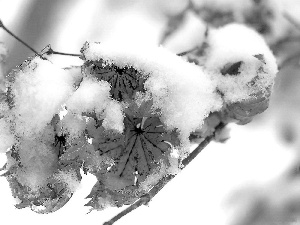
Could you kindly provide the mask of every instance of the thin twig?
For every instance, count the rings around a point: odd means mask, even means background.
[[[174,175],[168,175],[166,176],[165,176],[161,179],[159,181],[148,193],[144,195],[138,200],[127,208],[119,213],[110,220],[104,223],[103,225],[113,225],[114,223],[115,222],[134,210],[143,205],[144,205],[148,204],[151,199],[170,181],[176,176]]]
[[[141,197],[141,198],[124,210],[119,213],[110,220],[104,223],[103,225],[113,225],[113,224],[124,216],[133,211],[142,205],[147,205],[152,198],[170,181],[176,176],[174,175],[169,174],[160,179],[158,183],[146,194]],[[211,135],[205,138],[205,140],[199,144],[199,146],[186,158],[182,161],[183,169],[192,161],[193,161],[200,152],[214,139],[217,132],[218,132],[226,126],[226,124],[222,123],[220,123],[216,128],[214,133]]]
[[[195,47],[191,49],[190,50],[179,53],[175,54],[178,56],[184,56],[198,49],[198,47]]]
[[[227,124],[221,123],[215,128],[215,132],[211,135],[206,137],[205,140],[203,140],[197,148],[193,150],[193,152],[189,154],[189,156],[182,161],[182,164],[184,168],[192,161],[193,161],[200,152],[215,138],[216,133],[223,129],[226,125]]]
[[[44,54],[48,55],[55,54],[59,55],[72,56],[78,57],[82,56],[80,54],[66,53],[56,51],[55,52],[52,48],[50,44],[48,45],[41,51],[44,56]]]
[[[6,25],[5,27],[3,23],[0,19],[0,27],[13,37],[18,41],[28,48],[37,55],[44,60],[48,60],[44,57],[29,45],[18,37],[7,28],[6,29]]]
[[[81,55],[80,54],[66,53],[55,51],[50,47],[47,53],[45,54],[51,54],[62,55],[69,56],[80,57]]]
[[[66,53],[54,51],[52,51],[51,54],[63,55],[68,56],[80,57],[81,55],[80,54]]]

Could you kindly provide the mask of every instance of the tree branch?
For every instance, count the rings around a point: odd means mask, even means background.
[[[141,198],[127,208],[119,213],[111,219],[103,224],[104,225],[112,225],[117,221],[129,213],[133,211],[142,205],[147,205],[158,192],[170,181],[176,176],[174,175],[169,174],[160,179],[158,183],[153,187],[151,189],[148,193],[140,197]],[[183,169],[191,162],[195,159],[198,154],[213,140],[218,132],[222,130],[227,124],[221,123],[215,128],[215,132],[211,135],[206,137],[204,141],[200,143],[196,149],[186,158],[182,161]]]
[[[49,55],[54,54],[58,55],[73,56],[78,57],[82,56],[80,54],[66,53],[55,51],[52,49],[50,44],[48,45],[42,50],[42,54],[46,54]]]
[[[37,55],[44,60],[48,60],[44,57],[29,45],[18,37],[8,29],[7,30],[6,25],[5,27],[3,23],[0,19],[0,27],[13,37],[18,41],[21,43]]]
[[[178,53],[177,52],[177,56],[184,56],[198,49],[198,47],[195,47],[191,49],[190,50]]]

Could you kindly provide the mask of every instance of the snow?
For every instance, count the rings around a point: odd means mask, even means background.
[[[62,133],[67,133],[69,134],[71,139],[74,139],[79,137],[84,131],[86,127],[86,123],[85,118],[77,114],[72,114],[74,113],[70,112],[66,114],[60,122],[61,122],[61,126],[63,129]]]
[[[50,166],[56,157],[53,151],[51,151],[50,147],[41,142],[29,141],[23,141],[19,143],[19,148],[18,146],[20,159],[21,161],[23,166],[28,167],[36,167],[38,168],[47,167],[48,163]]]
[[[34,190],[36,190],[40,187],[44,185],[47,178],[51,175],[55,168],[55,165],[57,161],[57,157],[52,150],[50,145],[49,146],[44,143],[37,141],[25,140],[20,142],[18,146],[18,151],[20,158],[21,163],[23,167],[17,170],[17,175],[18,179],[21,183],[26,185],[30,187]]]
[[[59,182],[63,182],[66,186],[67,187],[69,192],[72,193],[74,193],[76,191],[80,184],[80,180],[78,179],[76,171],[71,170],[69,171],[60,171],[54,175],[54,178],[58,180]]]
[[[124,128],[123,121],[123,109],[122,105],[118,102],[111,99],[109,92],[111,88],[109,83],[105,81],[99,81],[95,78],[89,77],[84,77],[79,87],[66,103],[67,110],[74,113],[79,114],[83,112],[95,112],[98,118],[103,118],[103,126],[107,129],[112,129],[122,132]],[[72,127],[72,124],[66,126]]]
[[[37,57],[32,60],[28,65],[20,70],[15,74],[10,76],[16,75],[14,81],[10,85],[14,99],[14,107],[12,111],[15,118],[16,124],[15,131],[22,136],[30,137],[39,132],[50,122],[55,113],[57,113],[63,103],[73,92],[73,83],[74,81],[71,75],[64,70],[54,65],[50,62],[45,60],[42,60]]]
[[[145,87],[146,91],[150,93],[153,100],[153,108],[158,109],[161,113],[161,119],[168,129],[179,129],[182,143],[186,141],[189,134],[202,126],[205,119],[209,113],[220,110],[224,103],[229,103],[236,102],[251,98],[261,92],[265,95],[268,95],[270,89],[273,85],[274,79],[277,72],[277,67],[275,58],[264,40],[256,31],[243,25],[237,24],[231,24],[221,28],[210,31],[207,42],[209,46],[202,61],[203,67],[188,63],[180,57],[173,54],[162,47],[143,46],[119,43],[86,43],[83,49],[83,54],[86,60],[91,61],[104,60],[104,63],[109,65],[113,64],[120,67],[131,66],[139,71],[141,76],[146,77]],[[221,74],[222,69],[238,62],[242,62],[237,75],[233,76],[228,74]],[[217,89],[223,94],[223,98],[217,93]]]
[[[75,113],[88,112],[95,110],[98,112],[100,112],[104,109],[106,105],[109,100],[109,95],[110,87],[109,83],[108,83],[104,81],[99,81],[98,82],[96,78],[88,77],[84,77],[79,87],[71,97],[70,97],[66,103],[67,110],[69,110]]]
[[[8,149],[9,148],[14,144],[15,140],[14,141],[14,136],[11,134],[9,125],[3,118],[1,119],[0,120],[0,153],[5,153]]]
[[[248,132],[246,127],[234,127],[231,140],[223,145],[213,144],[206,148],[200,156],[169,184],[151,202],[149,207],[142,207],[116,223],[123,224],[140,224],[142,220],[144,224],[225,224],[223,216],[220,212],[219,199],[224,198],[224,190],[233,189],[235,184],[244,182],[246,186],[257,180],[264,182],[277,173],[282,164],[287,164],[285,157],[290,151],[283,152],[282,146],[278,146],[278,138],[270,138],[271,131],[278,130],[278,126],[271,129],[264,127]],[[146,19],[139,20],[133,10],[128,13],[133,16],[125,19],[126,13],[121,13],[125,4],[130,9],[138,1],[132,0],[126,3],[121,0],[113,1],[109,0],[105,1],[100,0],[87,3],[78,1],[68,4],[62,4],[54,8],[52,15],[59,13],[57,18],[62,19],[61,23],[57,23],[49,29],[48,33],[39,38],[44,43],[54,43],[55,49],[68,52],[78,52],[78,46],[86,40],[102,41],[106,39],[124,39],[134,42],[147,40],[152,43],[154,38],[158,34],[157,29],[158,24]],[[78,190],[68,204],[62,209],[54,214],[41,216],[32,212],[28,209],[16,210],[11,195],[7,182],[2,176],[1,191],[2,206],[2,221],[8,221],[12,224],[20,224],[27,220],[32,224],[55,224],[70,223],[77,224],[98,222],[100,224],[118,213],[122,209],[108,209],[103,212],[85,215],[83,199],[89,192],[94,183],[85,184],[87,189],[79,193]],[[17,33],[21,33],[19,27],[23,27],[27,17],[25,12],[31,12],[30,17],[36,14],[26,5],[35,5],[33,0],[28,4],[23,1],[14,0],[0,8],[1,12],[1,18],[9,28],[13,29]],[[248,82],[244,78],[225,76],[211,72],[212,77],[218,75],[221,80],[215,85],[226,94],[224,98],[228,101],[235,101],[248,95],[240,89]],[[237,16],[243,17],[237,5],[242,9],[247,8],[252,0],[237,1],[233,0],[193,0],[200,2],[206,2],[208,6],[216,3],[216,8],[235,11]],[[189,46],[190,38],[179,35],[175,38],[177,43],[172,43],[171,49],[176,53],[186,50],[184,46]],[[271,21],[275,37],[286,33],[288,21],[280,22],[276,15],[276,19]],[[245,68],[245,63],[241,70],[250,72],[253,68],[264,66],[259,61],[249,56],[247,64],[250,68]],[[290,9],[294,10],[294,14],[298,19],[299,11],[299,0],[293,0]],[[154,0],[165,5],[166,11],[173,7],[173,0],[169,1]],[[290,0],[264,0],[260,2],[279,2],[284,4]],[[281,107],[284,112],[283,116],[287,119],[290,115],[287,108]],[[30,41],[31,36],[35,34],[33,30],[24,29],[32,35],[23,39]],[[244,196],[250,199],[256,196],[248,192],[243,192]],[[0,133],[8,131],[6,124],[0,126]],[[161,82],[157,84],[157,91],[164,91],[164,87],[158,86],[165,83]],[[259,184],[256,191],[259,195],[263,189]],[[248,213],[241,205],[239,209],[241,213]],[[65,14],[66,5],[69,7],[67,16],[59,17]],[[247,36],[245,45],[252,45]],[[190,37],[194,37],[194,26],[191,30]],[[299,119],[295,118],[290,123],[298,123]],[[110,10],[103,2],[112,5]],[[64,60],[59,60],[56,62],[52,61],[57,67],[57,62],[64,62]],[[139,4],[147,4],[146,1],[140,1]],[[0,144],[5,143],[0,136]],[[272,187],[277,188],[276,184],[271,184]],[[9,59],[10,68],[13,63]],[[234,96],[238,93],[242,93],[238,97]],[[41,7],[36,7],[39,13]],[[2,31],[2,41],[5,38]],[[239,35],[235,31],[232,35]],[[13,54],[14,49],[9,47]],[[21,3],[21,7],[17,4],[15,2]],[[159,17],[158,12],[154,17]],[[92,180],[96,182],[94,175]],[[236,86],[231,88],[232,83]],[[68,112],[70,117],[72,112]],[[114,21],[118,18],[119,22]]]
[[[83,53],[86,60],[93,61],[103,59],[108,64],[114,64],[120,67],[131,66],[141,72],[141,76],[148,77],[145,86],[146,90],[151,93],[154,103],[154,107],[161,110],[161,117],[163,121],[169,129],[179,128],[182,136],[182,140],[186,139],[190,133],[201,126],[206,116],[212,111],[219,110],[222,106],[221,98],[214,92],[216,87],[216,82],[198,66],[187,62],[183,59],[175,55],[162,47],[148,47],[136,45],[127,45],[115,43],[87,43],[83,49]]]
[[[207,42],[209,47],[206,51],[206,57],[203,63],[206,69],[210,71],[212,76],[217,79],[218,85],[218,89],[224,93],[224,99],[228,102],[235,102],[247,99],[253,94],[259,92],[260,90],[265,91],[265,89],[272,87],[276,75],[278,71],[275,57],[274,56],[264,40],[257,32],[252,29],[240,24],[230,24],[221,28],[210,31]],[[221,69],[238,62],[242,62],[239,71],[238,75],[224,75],[220,73]],[[255,79],[257,79],[255,83],[257,87],[248,84]],[[261,59],[257,56],[262,56]]]
[[[7,102],[2,101],[1,103],[0,101],[0,115],[1,117],[5,115],[8,111],[9,110],[9,106],[8,106]]]
[[[186,168],[160,191],[149,204],[149,207],[143,206],[121,219],[118,223],[123,224],[140,224],[142,220],[145,225],[156,224],[197,224],[201,223],[210,225],[219,224],[230,224],[228,220],[240,215],[244,208],[240,204],[234,205],[236,210],[229,213],[228,199],[238,187],[249,187],[249,184],[253,184],[258,195],[262,189],[261,185],[268,183],[277,177],[284,168],[289,165],[294,156],[291,149],[284,148],[274,134],[276,126],[264,126],[255,127],[243,126],[232,126],[232,138],[225,144],[212,143]],[[2,183],[0,195],[4,202],[0,207],[3,213],[1,217],[5,220],[10,220],[12,215],[16,215],[11,224],[19,224],[26,219],[31,220],[34,225],[40,224],[67,223],[79,224],[82,223],[93,223],[97,221],[101,224],[110,219],[126,207],[120,208],[108,208],[100,212],[97,211],[86,214],[89,209],[83,206],[87,201],[86,197],[95,183],[97,178],[90,174],[84,176],[82,172],[83,178],[80,186],[66,205],[61,209],[54,213],[41,215],[33,212],[28,209],[17,210],[14,206],[16,203],[12,197],[8,184],[4,177],[0,178]],[[250,194],[249,198],[254,195],[249,192],[241,192],[246,194]],[[271,183],[272,187],[276,187]]]
[[[104,64],[122,67],[128,66],[140,71],[137,75],[146,79],[144,84],[145,93],[140,92],[136,93],[135,99],[137,106],[141,106],[144,102],[151,100],[153,104],[152,110],[159,113],[160,118],[168,130],[176,130],[180,132],[181,146],[173,151],[169,160],[168,169],[164,164],[141,184],[142,189],[148,190],[156,180],[166,174],[176,174],[180,171],[177,159],[182,157],[181,147],[191,146],[188,140],[190,133],[202,128],[205,120],[210,113],[222,110],[225,104],[236,102],[251,98],[253,94],[262,93],[267,93],[272,86],[277,72],[276,60],[263,39],[254,30],[238,24],[231,24],[210,32],[207,40],[208,46],[200,65],[193,64],[161,47],[108,42],[104,43],[86,43],[82,51],[84,59],[90,61],[104,60]],[[92,129],[91,133],[97,133],[96,122],[92,119],[87,119],[86,113],[96,114],[97,119],[103,120],[102,124],[105,129],[111,129],[121,133],[124,129],[123,119],[125,115],[123,110],[127,107],[126,102],[120,102],[113,100],[110,94],[111,86],[108,82],[99,80],[91,75],[79,71],[79,67],[61,68],[48,61],[35,58],[10,76],[14,76],[10,84],[13,100],[12,115],[8,116],[4,113],[5,120],[0,120],[1,136],[4,140],[0,149],[4,153],[12,144],[16,144],[23,168],[19,168],[16,175],[19,181],[35,190],[44,185],[46,180],[56,169],[58,157],[53,148],[55,130],[51,122],[54,115],[60,114],[59,127],[73,139],[83,136],[85,129]],[[109,159],[98,157],[94,148],[90,143],[87,148],[69,148],[70,156],[64,153],[66,158],[78,153],[86,158],[88,166],[96,165],[100,167],[102,162],[108,162]],[[78,179],[73,174],[62,171],[55,177],[67,185],[72,193],[78,185]],[[123,180],[119,177],[111,177],[104,181],[108,188],[118,189],[129,186],[128,182]],[[238,62],[242,62],[236,74],[222,74],[222,70]],[[11,136],[9,126],[15,133]],[[205,126],[203,132],[209,130]],[[82,137],[84,142],[86,137]],[[64,108],[65,112],[60,111]]]
[[[210,69],[220,70],[222,67],[228,63],[232,63],[240,61],[253,61],[251,56],[262,54],[264,56],[265,62],[268,66],[266,71],[274,76],[277,71],[276,60],[274,56],[263,38],[263,37],[251,28],[241,24],[233,23],[234,24],[229,24],[218,29],[212,29],[209,31],[208,44],[210,46],[207,54],[207,58],[205,66]]]
[[[123,132],[124,126],[123,120],[124,120],[123,108],[121,104],[118,102],[113,100],[109,102],[104,112],[104,114],[103,119],[104,117],[103,124],[102,124],[105,129],[112,129],[117,131],[121,133]]]

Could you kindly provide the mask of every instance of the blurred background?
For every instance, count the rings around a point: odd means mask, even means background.
[[[262,34],[276,56],[280,68],[269,109],[255,118],[253,122],[243,126],[231,125],[231,138],[224,144],[212,143],[180,174],[157,195],[147,207],[141,207],[115,224],[211,224],[215,225],[280,224],[300,224],[297,218],[300,213],[300,184],[298,176],[300,141],[300,78],[299,74],[300,48],[300,0],[190,0],[53,0],[0,0],[0,18],[6,27],[39,52],[50,43],[55,51],[79,54],[84,41],[107,41],[130,42],[156,46],[161,44],[175,53],[186,51],[202,43],[206,27],[217,27],[233,22],[242,23],[252,27]],[[39,215],[28,209],[17,210],[14,206],[15,202],[11,195],[9,187],[4,177],[0,177],[0,215],[2,221],[7,221],[11,224],[29,223],[33,225],[38,224],[61,224],[65,223],[80,224],[103,224],[122,209],[107,209],[102,212],[89,212],[88,208],[83,206],[88,200],[84,199],[96,181],[93,177],[84,175],[80,188],[63,208],[53,214]],[[20,64],[33,53],[2,30],[0,30],[0,42],[4,43],[8,51],[4,66],[4,75]],[[5,164],[5,156],[0,157],[1,164]]]

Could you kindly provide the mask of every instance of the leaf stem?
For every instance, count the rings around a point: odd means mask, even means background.
[[[21,43],[37,55],[44,60],[48,60],[44,57],[29,45],[18,37],[7,28],[4,25],[1,19],[0,21],[0,27],[4,30],[10,35],[15,38],[15,39]]]
[[[119,213],[111,219],[103,224],[104,225],[113,225],[113,224],[124,216],[133,211],[142,205],[147,205],[154,196],[170,181],[176,176],[174,175],[169,174],[160,179],[158,183],[146,194],[144,195],[138,200],[124,210]],[[206,137],[204,141],[200,143],[196,149],[186,158],[182,161],[183,169],[192,161],[193,161],[200,152],[215,138],[216,133],[223,129],[227,124],[221,123],[217,126],[216,125],[215,132],[211,135]]]
[[[223,129],[227,124],[225,124],[221,122],[215,129],[215,131],[212,135],[208,136],[192,151],[182,162],[183,167],[185,168],[189,163],[193,161],[196,157],[215,137],[216,133]]]

